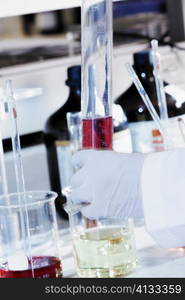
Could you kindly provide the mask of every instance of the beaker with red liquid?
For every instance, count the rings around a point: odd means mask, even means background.
[[[0,197],[0,278],[55,278],[62,277],[62,269],[59,246],[55,208],[54,201],[56,197],[56,193],[50,192],[43,192],[36,191],[32,192],[10,194]],[[24,198],[25,202],[20,202],[20,197]]]
[[[34,278],[55,278],[62,277],[62,271],[61,262],[59,258],[50,256],[33,256],[32,259],[33,264],[34,268]],[[7,267],[9,266],[4,265],[0,270],[0,278],[32,278],[33,276],[32,272],[31,261],[29,260],[28,264],[27,269],[23,270],[12,270]]]

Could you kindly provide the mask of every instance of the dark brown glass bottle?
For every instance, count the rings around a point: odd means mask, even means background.
[[[132,84],[129,89],[128,89],[117,99],[115,103],[120,105],[123,109],[126,114],[129,125],[131,131],[133,151],[136,152],[150,152],[150,141],[150,134],[156,129],[151,117],[136,88],[134,84]],[[159,114],[159,110],[157,100],[156,88],[155,83],[153,72],[153,66],[151,60],[151,50],[146,50],[134,54],[134,68],[145,89],[155,108]],[[170,95],[166,92],[166,97],[168,110],[168,114],[170,118],[181,115],[185,113],[185,105],[180,106],[176,105],[176,100]],[[165,87],[168,86],[168,83],[164,82]],[[140,143],[140,142],[143,143],[143,148]]]
[[[67,125],[67,121],[66,116],[67,112],[79,112],[81,109],[81,66],[74,66],[69,68],[68,69],[68,78],[66,81],[66,85],[70,88],[69,96],[65,104],[58,110],[52,115],[51,115],[47,121],[44,134],[46,149],[47,147],[47,155],[49,174],[50,184],[51,190],[52,190],[58,193],[58,197],[56,200],[56,207],[58,212],[62,217],[67,219],[67,215],[63,208],[63,203],[64,205],[66,199],[62,194],[62,188],[65,186],[62,179],[65,174],[67,166],[65,164],[66,160],[66,156],[70,150],[69,134]]]

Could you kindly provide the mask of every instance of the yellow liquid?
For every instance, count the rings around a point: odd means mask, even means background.
[[[121,227],[109,226],[111,227],[93,228],[89,229],[78,235],[74,236],[74,250],[77,268],[77,272],[79,277],[103,278],[112,277],[123,277],[132,271],[136,266],[136,256],[135,247],[132,234],[128,229]]]

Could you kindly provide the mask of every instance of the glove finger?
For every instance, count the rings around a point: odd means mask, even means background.
[[[102,218],[106,217],[104,215],[104,210],[103,212],[102,208],[98,208],[92,203],[82,209],[81,211],[84,216],[88,219],[93,220],[97,220],[101,218]]]
[[[91,204],[87,205],[89,206],[83,208],[81,211],[81,212],[83,215],[85,217],[90,220],[96,220],[97,218],[97,213],[93,211],[92,210],[91,206],[93,205]]]
[[[77,204],[82,203],[91,203],[92,199],[91,198],[91,193],[87,190],[87,186],[85,183],[79,187],[73,189],[71,195],[70,194],[70,199],[73,203]]]

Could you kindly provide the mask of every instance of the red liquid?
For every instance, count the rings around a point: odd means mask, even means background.
[[[88,148],[99,149],[105,149],[112,150],[113,144],[113,128],[112,117],[103,117],[105,118],[87,119],[83,119],[82,124],[82,136],[83,138],[82,145],[84,149],[90,149]]]
[[[62,268],[61,263],[59,259],[55,257],[40,256],[36,256],[32,258],[34,267],[34,277],[32,274],[31,264],[30,262],[29,269],[25,270],[17,270],[19,271],[14,270],[0,269],[0,278],[50,278],[55,278],[62,277]]]

